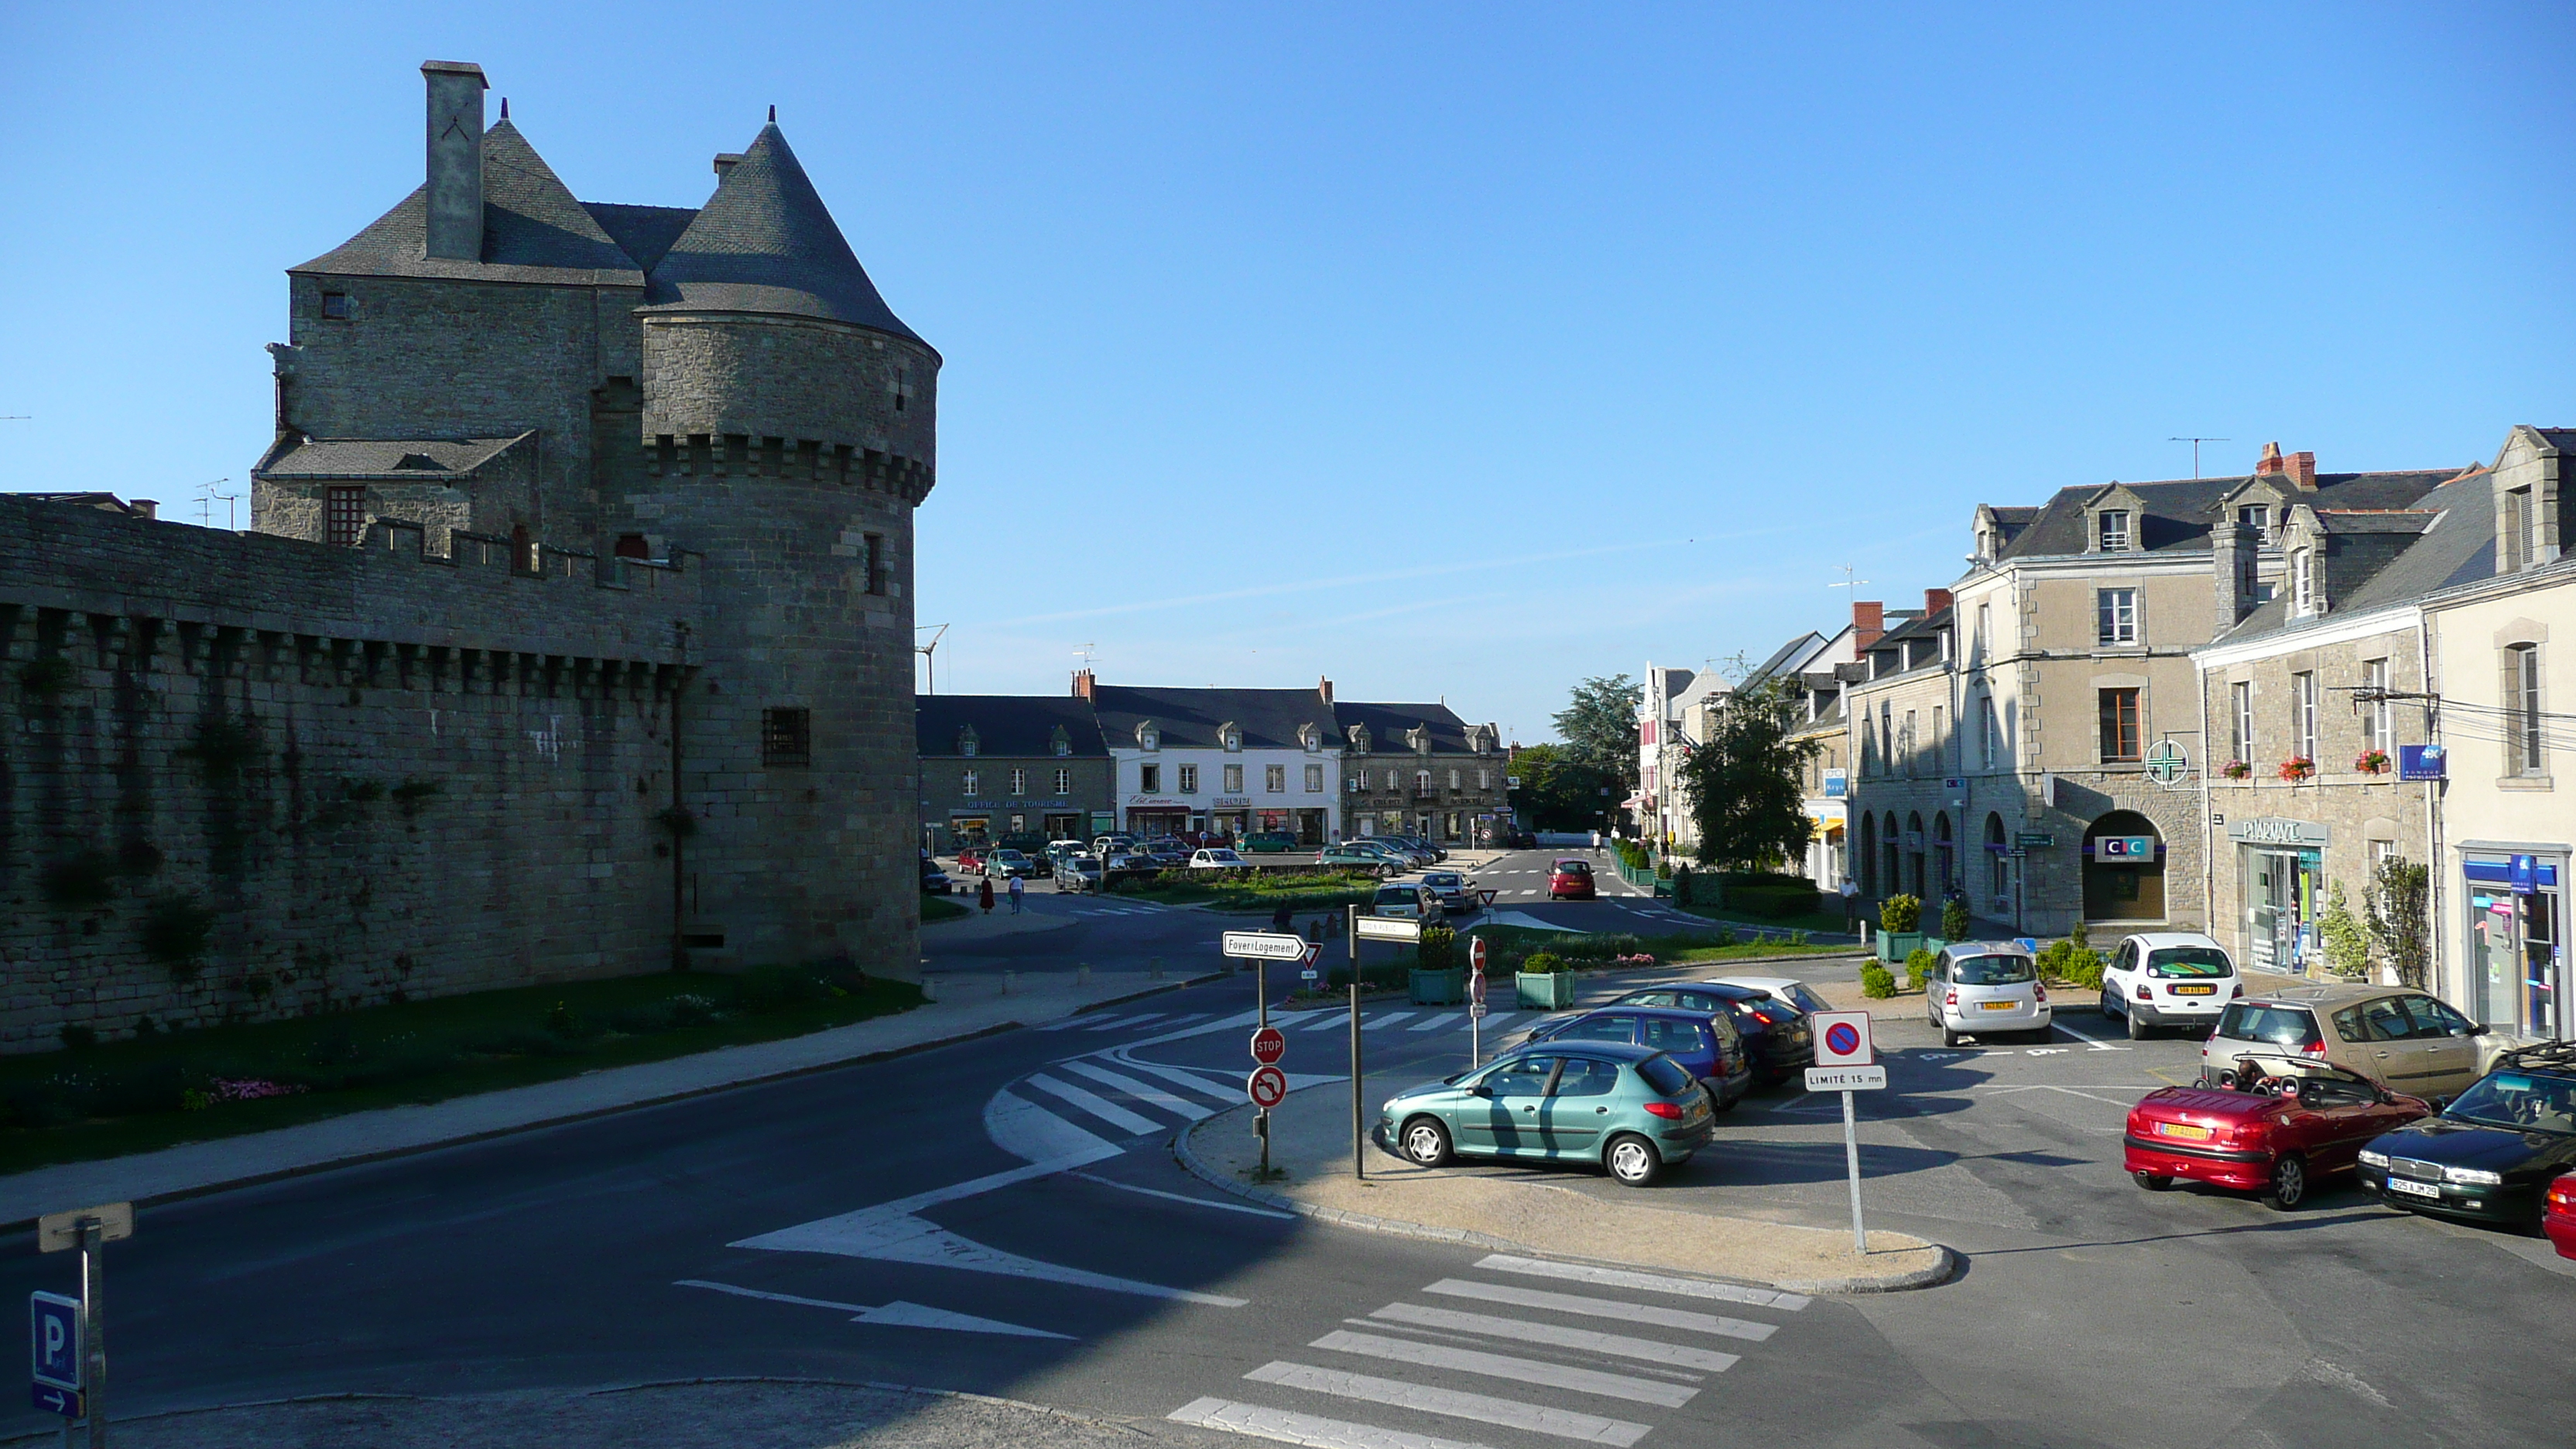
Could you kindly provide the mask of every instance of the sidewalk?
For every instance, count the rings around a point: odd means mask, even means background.
[[[924,922],[920,930],[923,948],[951,945],[961,941],[972,941],[1066,929],[1080,924],[1082,918],[1068,915],[1052,915],[1026,910],[1014,915],[1006,901],[998,901],[990,915],[982,914],[971,894],[959,898],[974,914],[967,918]]]
[[[1804,1294],[1871,1293],[1931,1286],[1949,1278],[1957,1263],[1952,1250],[1905,1234],[1872,1231],[1866,1258],[1854,1257],[1850,1234],[1721,1216],[1696,1209],[1687,1188],[1644,1189],[1616,1202],[1542,1180],[1558,1169],[1536,1164],[1460,1163],[1442,1169],[1424,1169],[1369,1144],[1363,1150],[1368,1178],[1353,1179],[1348,1084],[1334,1083],[1291,1093],[1271,1117],[1271,1164],[1287,1175],[1263,1188],[1251,1185],[1259,1151],[1248,1104],[1209,1118],[1175,1139],[1183,1167],[1215,1187],[1340,1225],[1625,1266],[1675,1270]]]
[[[722,1090],[726,1088],[914,1052],[1209,979],[1174,975],[1157,981],[1140,972],[1003,973],[931,978],[938,999],[911,1011],[801,1036],[588,1073],[581,1076],[427,1104],[370,1110],[269,1132],[195,1143],[118,1158],[50,1166],[0,1178],[0,1226],[23,1226],[42,1214],[116,1201],[159,1202]]]

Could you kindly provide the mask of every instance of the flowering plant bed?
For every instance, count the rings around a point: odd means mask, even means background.
[[[2252,770],[2250,762],[2241,759],[2229,761],[2223,765],[2220,772],[2225,778],[2233,780],[2243,780],[2250,777]]]
[[[2356,757],[2353,768],[2358,772],[2375,775],[2388,773],[2392,765],[2392,759],[2386,751],[2373,748],[2364,751]]]
[[[2299,755],[2284,761],[2278,768],[2278,777],[2284,781],[2294,783],[2304,782],[2316,774],[2316,765],[2313,759]]]

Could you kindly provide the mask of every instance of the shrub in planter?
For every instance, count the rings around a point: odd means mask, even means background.
[[[1542,951],[1533,953],[1522,962],[1519,968],[1520,973],[1541,974],[1550,974],[1570,969],[1569,964],[1554,954]]]
[[[1417,945],[1417,964],[1422,970],[1447,970],[1454,964],[1455,929],[1447,925],[1435,923],[1424,926]]]
[[[1970,915],[1964,899],[1952,898],[1944,902],[1941,915],[1942,935],[1946,941],[1956,942],[1967,939],[1970,929]]]
[[[1885,999],[1893,997],[1896,993],[1893,975],[1884,967],[1874,963],[1864,968],[1861,978],[1865,997],[1872,999]]]
[[[1938,960],[1932,951],[1918,947],[1908,955],[1906,962],[1908,989],[1922,990],[1930,972]]]
[[[1921,901],[1913,895],[1900,894],[1891,896],[1884,900],[1880,908],[1880,928],[1890,934],[1903,934],[1915,932],[1919,928],[1921,913]]]

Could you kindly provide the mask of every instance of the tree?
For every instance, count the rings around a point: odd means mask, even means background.
[[[1814,825],[1806,810],[1801,775],[1816,746],[1789,738],[1802,722],[1797,698],[1783,681],[1773,680],[1733,695],[1711,713],[1705,741],[1686,747],[1680,774],[1698,832],[1697,854],[1702,861],[1740,870],[1761,870],[1804,855]]]
[[[2380,863],[2366,895],[2367,929],[2371,939],[2403,985],[2420,989],[2427,988],[2429,952],[2428,912],[2429,868],[2393,855]]]
[[[1634,788],[1638,769],[1638,712],[1643,687],[1625,673],[1614,676],[1588,678],[1574,689],[1569,707],[1551,717],[1571,760],[1602,774],[1622,799]]]
[[[1598,771],[1571,758],[1567,746],[1544,744],[1520,748],[1513,756],[1507,773],[1521,782],[1510,792],[1512,806],[1535,829],[1562,830],[1590,830],[1602,825],[1602,811],[1616,801],[1600,793],[1613,784]]]
[[[2319,918],[2319,929],[2328,969],[2337,975],[2354,979],[2364,978],[2368,970],[2368,943],[2363,924],[2350,910],[2342,883],[2337,881],[2331,884],[2326,908]]]

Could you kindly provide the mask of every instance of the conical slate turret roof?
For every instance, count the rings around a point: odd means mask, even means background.
[[[775,123],[768,125],[722,179],[714,195],[649,274],[647,311],[732,311],[817,318],[869,327],[917,341],[922,340],[887,308]]]

